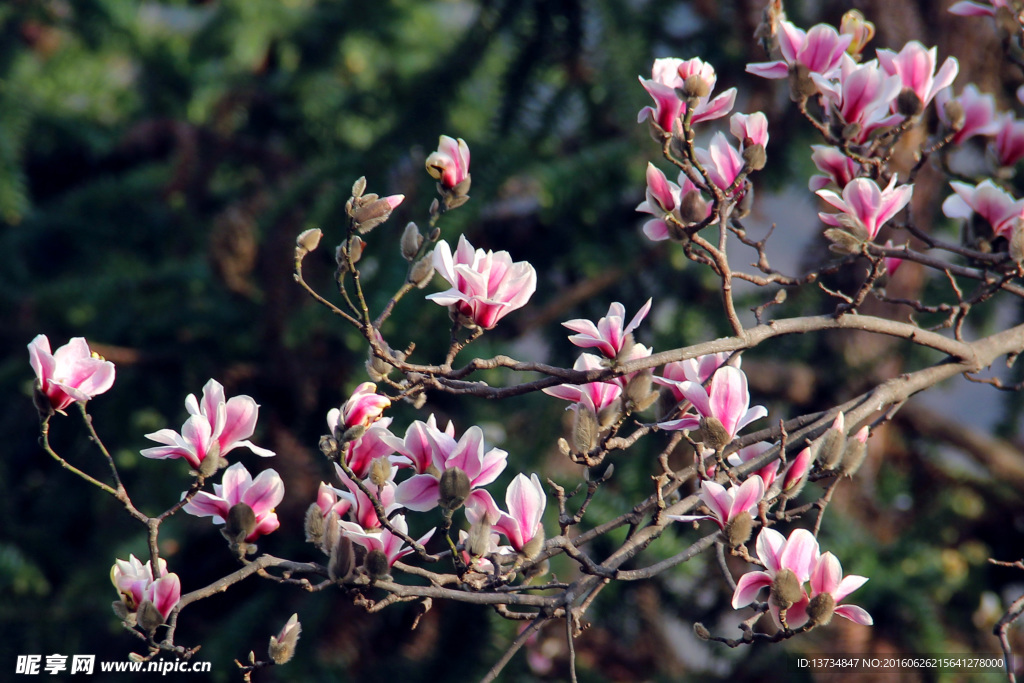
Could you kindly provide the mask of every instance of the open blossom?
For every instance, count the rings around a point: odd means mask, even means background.
[[[342,457],[359,479],[368,476],[373,462],[379,458],[398,459],[390,457],[396,452],[391,439],[393,435],[388,429],[393,419],[389,417],[380,419],[363,434],[359,437],[344,444]]]
[[[464,140],[460,138],[456,140],[446,135],[440,135],[438,149],[429,155],[426,161],[426,167],[429,174],[438,181],[445,189],[451,189],[469,177],[470,152],[468,146]]]
[[[893,175],[885,190],[880,189],[874,180],[867,178],[857,178],[851,181],[842,189],[842,198],[834,191],[825,189],[817,191],[818,196],[842,212],[838,214],[818,213],[821,220],[831,226],[843,226],[861,233],[860,237],[871,240],[876,237],[881,227],[909,203],[913,192],[913,185],[895,186],[898,177]]]
[[[638,123],[650,118],[661,130],[671,134],[675,121],[686,112],[686,105],[678,96],[675,89],[683,87],[687,78],[694,76],[701,78],[708,87],[708,95],[700,98],[691,118],[692,123],[719,118],[727,114],[732,108],[736,94],[736,89],[732,88],[711,99],[710,94],[714,88],[717,78],[711,65],[697,58],[686,60],[674,58],[661,58],[654,61],[651,80],[640,77],[640,82],[655,101],[655,107],[645,107],[638,113]]]
[[[689,400],[699,415],[685,415],[678,419],[658,424],[661,429],[672,430],[686,429],[691,430],[699,428],[701,423],[700,418],[715,418],[720,421],[730,439],[734,438],[739,431],[753,421],[767,415],[767,409],[763,406],[756,406],[749,408],[750,399],[746,375],[739,369],[729,366],[723,366],[715,372],[707,389],[699,383],[690,381],[683,382],[680,388],[685,398]]]
[[[821,145],[811,145],[812,151],[811,158],[815,165],[825,175],[813,175],[809,182],[809,190],[815,191],[827,188],[831,182],[841,190],[860,173],[860,165],[851,159],[838,148]]]
[[[681,206],[683,199],[692,192],[700,193],[695,184],[681,171],[678,176],[678,184],[668,180],[662,171],[649,162],[646,174],[647,186],[645,202],[640,202],[635,211],[650,214],[656,217],[643,225],[643,232],[652,241],[668,240],[672,234],[669,223],[684,225],[690,221],[681,216]],[[710,215],[712,206],[705,201],[701,221]]]
[[[749,513],[763,498],[766,490],[764,481],[759,476],[751,476],[741,485],[731,485],[728,490],[723,486],[713,481],[705,480],[701,482],[701,490],[699,496],[704,503],[711,511],[712,515],[666,515],[670,519],[686,522],[707,519],[713,519],[722,530],[743,512]]]
[[[183,458],[194,468],[198,469],[210,453],[220,458],[235,448],[244,447],[263,457],[274,456],[275,452],[254,445],[247,439],[253,434],[258,417],[258,405],[251,397],[243,395],[225,399],[224,386],[211,378],[204,387],[201,403],[193,393],[186,398],[185,405],[190,416],[183,425],[180,434],[170,429],[162,429],[144,436],[149,439],[165,445],[145,449],[140,452],[145,458],[168,459]]]
[[[277,529],[280,525],[275,509],[284,497],[284,485],[278,473],[272,469],[263,470],[254,480],[246,468],[240,463],[235,463],[224,472],[221,484],[214,484],[214,494],[202,491],[198,492],[183,508],[185,512],[199,517],[212,516],[214,524],[224,524],[232,507],[240,503],[248,504],[255,516],[255,524],[252,530],[244,540],[250,542]]]
[[[950,144],[959,145],[971,137],[997,135],[1001,125],[996,114],[995,98],[992,94],[980,92],[975,84],[969,83],[964,88],[960,96],[953,98],[951,88],[942,89],[936,96],[936,102],[940,119],[948,128],[954,123],[962,124],[956,129]],[[962,122],[951,121],[948,107],[951,103],[955,103],[964,116]]]
[[[779,79],[788,77],[790,67],[798,64],[804,66],[812,73],[829,74],[838,67],[841,59],[853,39],[853,35],[842,35],[832,26],[825,24],[818,24],[806,32],[785,20],[780,22],[778,35],[779,45],[784,61],[780,61],[748,64],[745,71],[766,78]]]
[[[825,593],[830,594],[834,601],[834,614],[845,618],[856,623],[869,626],[873,624],[873,620],[869,613],[859,606],[840,604],[847,596],[868,581],[867,577],[855,575],[843,576],[841,563],[830,551],[821,555],[810,578],[811,594],[811,599]]]
[[[830,76],[811,74],[812,79],[824,97],[833,116],[837,111],[845,125],[856,124],[856,131],[851,137],[858,142],[863,142],[877,129],[895,125],[903,120],[903,115],[890,113],[903,86],[899,75],[886,73],[875,59],[859,65],[850,55],[843,54],[840,62],[839,69]]]
[[[581,385],[564,384],[542,389],[543,392],[549,395],[576,403],[583,401],[585,395],[588,399],[597,413],[614,403],[621,395],[623,386],[618,382],[613,380],[592,382]],[[576,370],[592,370],[604,368],[600,358],[592,354],[583,353],[579,356],[573,367]]]
[[[740,449],[728,457],[727,462],[734,467],[754,459],[761,455],[772,448],[773,444],[766,442],[759,442]],[[771,487],[776,478],[778,470],[781,464],[780,460],[776,459],[760,469],[751,473],[751,475],[759,477],[764,483],[765,490]]]
[[[53,410],[62,411],[74,402],[86,401],[110,389],[115,379],[115,369],[113,363],[94,356],[84,338],[77,336],[53,353],[46,335],[40,334],[28,344],[30,363],[37,377],[39,390],[48,398]]]
[[[732,354],[728,351],[700,356],[695,358],[667,363],[663,368],[663,376],[653,376],[654,383],[669,387],[677,403],[685,399],[682,389],[685,382],[703,384],[714,374],[716,370],[727,362]],[[736,367],[740,367],[741,358],[737,358]]]
[[[368,427],[381,418],[383,411],[391,405],[390,399],[376,393],[376,384],[369,382],[364,382],[359,385],[352,395],[340,409],[331,409],[328,413],[327,419],[333,433],[339,436],[349,429],[356,426]]]
[[[730,118],[730,132],[741,142],[741,150],[749,144],[757,144],[767,148],[769,137],[766,116],[761,112],[756,112],[752,114],[735,113]]]
[[[494,481],[506,467],[508,453],[502,449],[492,448],[484,452],[483,430],[474,424],[457,442],[453,437],[437,430],[427,433],[434,443],[432,450],[433,464],[438,474],[417,474],[398,485],[396,492],[396,501],[403,506],[415,511],[427,511],[441,504],[442,490],[441,482],[445,472],[457,468],[466,474],[470,490],[464,502],[471,507],[483,493],[481,488]]]
[[[452,314],[465,324],[491,329],[507,314],[525,305],[536,289],[536,271],[527,261],[513,263],[507,251],[494,252],[474,249],[463,234],[453,255],[447,241],[441,240],[433,251],[433,262],[438,273],[453,286],[449,290],[425,297],[441,305],[450,307]]]
[[[884,48],[876,51],[879,64],[889,75],[899,75],[904,88],[914,92],[923,106],[927,106],[940,90],[952,84],[958,72],[958,62],[954,57],[948,57],[936,73],[937,51],[935,47],[929,49],[917,40],[907,43],[899,53]]]
[[[546,507],[546,497],[537,474],[532,474],[529,478],[521,473],[515,477],[506,490],[506,504],[508,512],[499,510],[492,497],[485,492],[480,505],[467,509],[467,517],[471,524],[477,524],[485,519],[492,524],[494,530],[505,536],[514,549],[529,555],[534,551],[539,552],[539,546],[544,540],[542,521],[543,514]]]
[[[144,601],[152,602],[165,620],[179,601],[181,589],[179,577],[175,574],[167,572],[166,562],[163,558],[159,558],[159,577],[155,577],[152,568],[150,560],[144,564],[131,554],[128,561],[117,559],[111,569],[111,581],[120,594],[125,605],[129,612],[135,612]]]
[[[626,345],[632,346],[630,336],[649,312],[653,300],[649,299],[625,326],[625,308],[620,302],[614,302],[610,305],[607,315],[599,319],[596,324],[586,319],[576,319],[561,323],[563,326],[577,333],[568,337],[571,343],[582,348],[597,348],[607,359],[616,359]]]
[[[739,151],[730,145],[724,133],[719,131],[713,137],[708,149],[696,148],[695,153],[697,158],[704,167],[711,182],[722,190],[728,190],[745,166],[743,159]]]
[[[389,432],[384,438],[398,456],[394,459],[393,464],[398,467],[410,467],[418,474],[425,474],[434,470],[434,456],[437,438],[433,433],[438,432],[454,440],[455,430],[453,423],[449,421],[444,431],[438,430],[435,416],[431,413],[426,422],[418,420],[412,422],[406,430],[404,440]]]
[[[1003,236],[1009,238],[1017,220],[1024,216],[1024,199],[1016,200],[1007,192],[999,187],[991,180],[986,180],[974,187],[968,184],[957,181],[949,182],[955,193],[946,198],[942,205],[943,213],[950,218],[961,218],[966,220],[976,213],[991,225],[995,236]]]
[[[806,610],[809,600],[803,587],[810,579],[820,557],[818,542],[810,532],[804,529],[795,529],[787,538],[773,528],[762,528],[755,543],[756,554],[766,569],[744,574],[737,582],[732,601],[733,608],[738,609],[754,601],[761,589],[771,587],[780,571],[787,570],[793,572],[800,587],[801,597],[787,609],[787,624],[792,628],[797,628],[807,622]],[[770,602],[770,609],[777,626],[782,627],[778,606]]]
[[[392,567],[398,560],[414,551],[413,547],[406,547],[403,538],[384,527],[378,530],[367,530],[354,523],[344,521],[340,523],[343,534],[369,551],[378,550],[386,556],[388,567]],[[408,534],[408,526],[404,515],[395,515],[390,521],[391,525],[398,531]],[[432,529],[415,541],[421,545],[425,544],[432,536],[436,529]]]
[[[387,515],[402,506],[396,502],[396,486],[393,479],[395,473],[393,469],[387,479],[379,486],[368,479],[362,481],[364,486],[371,492],[373,500],[359,488],[358,484],[350,478],[338,464],[334,463],[337,476],[348,491],[334,490],[339,498],[348,500],[351,504],[348,513],[351,519],[362,528],[368,530],[377,529],[383,527],[372,501],[375,500],[380,503]]]

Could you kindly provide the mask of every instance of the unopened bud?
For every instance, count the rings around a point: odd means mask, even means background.
[[[339,453],[339,445],[337,439],[330,435],[324,435],[320,437],[319,448],[324,455],[330,460],[338,459]]]
[[[367,427],[361,423],[344,430],[338,437],[339,446],[342,446],[359,439],[365,434]],[[341,426],[339,424],[339,432]]]
[[[797,62],[789,67],[789,81],[790,97],[792,101],[797,102],[803,101],[817,93],[817,87],[810,76],[810,71],[808,67],[802,63]]]
[[[833,470],[839,465],[842,459],[846,441],[845,433],[835,428],[830,428],[825,433],[817,442],[817,451],[815,460],[819,463],[822,469],[827,470]]]
[[[841,465],[840,471],[847,477],[853,477],[860,468],[866,458],[868,452],[866,442],[870,432],[869,426],[865,425],[852,437],[847,441],[846,448]]]
[[[307,509],[304,522],[305,540],[318,546],[322,544],[324,539],[324,526],[323,515],[318,504],[314,501]]]
[[[360,259],[366,244],[360,237],[356,236],[350,240],[351,247],[348,242],[340,244],[336,252],[336,260],[339,270],[343,272],[347,272],[350,260],[353,265],[357,263]]]
[[[222,534],[230,541],[234,543],[242,543],[253,533],[256,527],[256,517],[254,511],[247,503],[239,502],[232,506],[228,511]]]
[[[131,614],[125,602],[121,600],[117,600],[112,602],[111,606],[114,613],[121,621],[128,621]]]
[[[301,625],[298,621],[298,614],[293,614],[277,637],[271,634],[268,649],[268,656],[275,664],[282,665],[287,663],[293,658],[298,638],[301,632]]]
[[[362,196],[365,191],[367,183],[365,176],[364,176],[357,179],[353,184],[351,194],[353,198],[358,199]]]
[[[603,431],[609,428],[617,422],[622,417],[622,403],[621,397],[614,400],[614,401],[600,410],[597,415],[599,428]]]
[[[840,228],[833,227],[825,230],[824,235],[831,243],[829,249],[835,253],[844,254],[855,254],[860,252],[863,242],[855,236],[849,232]]]
[[[387,555],[382,551],[378,549],[372,549],[367,554],[363,564],[364,569],[366,570],[370,577],[377,579],[382,578],[388,575],[389,567]]]
[[[146,600],[140,604],[136,614],[137,623],[148,633],[152,634],[156,629],[164,623],[164,618],[153,602]]]
[[[408,282],[419,289],[423,289],[432,281],[435,271],[431,251],[426,254],[411,268],[408,278]]]
[[[306,230],[299,234],[296,241],[296,255],[300,257],[316,249],[318,246],[322,236],[322,231],[317,228],[312,228]]]
[[[543,528],[539,528],[536,535],[522,547],[521,554],[528,560],[533,560],[539,555],[544,546],[545,536]]]
[[[434,227],[429,234],[428,238],[430,242],[437,242],[441,235],[441,231],[439,227]]]
[[[687,100],[705,98],[711,93],[711,87],[707,80],[702,76],[698,74],[690,74],[684,81],[681,91],[683,98]]]
[[[1013,260],[1018,264],[1024,263],[1024,221],[1019,217],[1014,220],[1008,247],[1008,252]]]
[[[408,261],[412,261],[418,252],[423,242],[423,237],[420,233],[418,228],[414,222],[409,222],[405,228],[401,238],[400,244],[402,256]]]
[[[573,446],[577,452],[587,453],[595,447],[599,431],[598,420],[597,416],[589,406],[583,403],[577,403],[574,411],[575,415],[572,434]]]
[[[383,197],[363,205],[353,211],[352,218],[358,231],[363,234],[367,233],[388,219],[392,211],[392,207],[389,201]]]
[[[700,622],[695,622],[693,626],[694,635],[700,640],[707,641],[711,639],[711,634],[709,630]]]
[[[718,418],[712,416],[710,417],[702,417],[699,421],[700,427],[701,440],[705,447],[718,451],[724,448],[731,440],[731,436]]]
[[[382,487],[387,483],[390,478],[392,471],[391,463],[386,456],[382,456],[373,460],[371,464],[369,476],[371,483],[378,487]]]
[[[804,592],[801,584],[795,573],[787,568],[783,568],[776,573],[776,575],[770,586],[770,599],[772,603],[781,609],[787,609],[804,598]]]
[[[448,510],[453,511],[462,506],[471,491],[471,484],[468,476],[465,471],[458,467],[452,467],[445,470],[441,475],[439,482],[439,505]]]
[[[727,523],[724,530],[726,538],[731,548],[736,548],[746,543],[749,539],[752,533],[753,527],[753,519],[749,512],[743,511]]]
[[[707,203],[698,190],[694,189],[688,192],[682,197],[680,205],[680,215],[684,223],[689,224],[693,224],[698,223],[706,219],[708,214],[707,207]]]
[[[956,100],[949,100],[944,105],[943,110],[945,117],[946,124],[951,132],[958,132],[964,127],[966,120],[964,109],[961,103]]]
[[[923,103],[921,99],[914,90],[907,88],[903,88],[900,92],[896,100],[896,111],[905,117],[910,118],[919,115],[923,109]]]
[[[492,527],[485,514],[476,524],[471,525],[466,544],[466,551],[473,557],[478,557],[486,555],[491,550],[491,541]]]
[[[565,456],[569,456],[571,454],[571,450],[568,441],[561,437],[557,441],[557,446],[561,454]]]
[[[328,572],[329,578],[333,581],[344,582],[350,578],[355,568],[355,555],[353,543],[347,536],[340,535],[332,546],[328,566]]]
[[[831,594],[827,593],[821,593],[810,600],[806,610],[809,620],[815,625],[825,626],[829,624],[836,608],[835,600]]]
[[[744,148],[742,154],[743,161],[748,168],[753,171],[758,171],[764,168],[766,164],[766,152],[763,144],[754,144]]]

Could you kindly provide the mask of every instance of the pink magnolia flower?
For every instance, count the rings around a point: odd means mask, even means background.
[[[153,603],[165,620],[180,600],[181,587],[179,578],[176,574],[167,572],[166,562],[163,558],[159,558],[159,578],[154,577],[150,560],[144,564],[133,555],[129,555],[129,561],[117,560],[111,569],[111,581],[120,594],[129,612],[135,612],[144,600]]]
[[[708,519],[714,520],[723,531],[728,524],[744,511],[748,513],[761,501],[765,493],[765,483],[759,476],[751,476],[740,486],[733,485],[728,489],[713,481],[707,480],[701,481],[701,490],[699,496],[704,503],[712,512],[711,516],[703,515],[665,515],[669,519],[685,522]]]
[[[962,16],[995,16],[998,9],[1005,8],[1009,10],[1013,10],[1010,0],[990,0],[989,4],[967,0],[962,0],[952,5],[949,9],[950,13]]]
[[[729,464],[735,467],[754,459],[761,455],[773,447],[773,444],[766,442],[759,442],[745,447],[730,455],[727,460]],[[776,459],[757,471],[750,473],[754,476],[761,478],[764,483],[765,490],[771,487],[776,478],[778,470],[781,464],[780,460]]]
[[[855,575],[843,576],[841,563],[830,551],[821,555],[810,577],[811,593],[811,599],[823,593],[829,593],[834,600],[835,604],[834,614],[845,618],[856,623],[869,626],[873,624],[873,620],[869,613],[859,606],[841,604],[843,599],[868,581],[867,577]]]
[[[1018,218],[1024,217],[1024,199],[1016,200],[1007,192],[999,187],[991,180],[986,180],[974,187],[958,181],[949,182],[955,193],[946,198],[942,205],[943,213],[948,217],[969,220],[972,215],[976,213],[992,225],[994,235],[1009,238]]]
[[[450,307],[452,314],[465,324],[491,329],[507,314],[525,305],[536,289],[536,271],[527,261],[513,263],[507,251],[493,252],[473,248],[463,234],[454,255],[446,241],[440,241],[433,253],[433,263],[438,273],[453,286],[449,290],[425,297],[441,305]]]
[[[674,219],[675,223],[682,224],[686,223],[681,216],[680,207],[683,198],[691,192],[699,192],[695,184],[681,171],[678,177],[679,184],[669,181],[662,171],[649,162],[646,174],[647,184],[646,199],[636,207],[636,211],[653,215],[654,219],[647,222],[643,227],[644,234],[653,241],[667,240],[672,235],[668,222]],[[710,214],[712,207],[707,203],[704,219]]]
[[[627,339],[647,315],[650,309],[652,300],[648,300],[625,327],[625,308],[620,302],[614,302],[610,305],[607,315],[599,319],[596,324],[586,319],[576,319],[561,323],[563,327],[578,333],[569,337],[570,342],[579,347],[586,348],[597,348],[607,359],[616,359],[627,343]]]
[[[334,434],[339,437],[347,430],[355,426],[369,427],[375,422],[381,418],[383,411],[391,405],[390,399],[376,393],[376,384],[369,382],[364,382],[359,385],[352,395],[340,409],[335,408],[330,410],[327,417],[328,424]]]
[[[808,582],[818,562],[820,555],[818,542],[810,532],[802,528],[792,531],[788,539],[772,528],[762,528],[755,543],[756,554],[765,567],[764,571],[749,572],[741,577],[737,583],[732,602],[733,609],[738,609],[754,601],[761,589],[771,586],[777,574],[784,569],[792,570],[801,587]],[[787,610],[787,623],[790,628],[800,628],[807,620],[806,610],[809,599],[805,594]],[[777,625],[782,628],[778,606],[770,604],[771,613]]]
[[[342,532],[354,542],[364,547],[369,551],[380,550],[387,558],[389,568],[393,566],[398,560],[414,551],[413,547],[406,547],[403,538],[384,527],[378,530],[368,530],[355,523],[342,521],[341,524]],[[408,534],[408,526],[404,515],[396,515],[390,519],[392,527],[403,533]],[[431,530],[415,541],[421,545],[425,544],[433,535],[437,528]]]
[[[222,483],[214,485],[214,494],[201,491],[189,502],[183,508],[185,512],[199,517],[212,516],[214,524],[224,524],[232,507],[243,502],[252,509],[256,519],[255,527],[245,540],[250,542],[277,529],[281,525],[274,510],[284,497],[284,485],[278,473],[272,469],[263,470],[254,480],[246,468],[240,463],[235,463],[224,472]]]
[[[937,50],[934,46],[929,49],[916,40],[907,43],[899,53],[884,49],[877,49],[876,54],[880,65],[889,75],[898,75],[902,82],[903,87],[912,90],[919,98],[923,106],[927,106],[940,90],[952,84],[958,72],[958,61],[954,58],[948,56],[936,74]],[[895,102],[892,109],[895,111]]]
[[[839,66],[840,60],[853,39],[853,35],[840,35],[834,27],[826,24],[818,24],[806,32],[787,21],[782,21],[779,26],[778,39],[784,61],[753,63],[747,65],[746,71],[765,78],[776,79],[787,78],[791,65],[802,64],[812,73],[829,74]]]
[[[640,82],[655,101],[655,107],[645,107],[638,113],[638,123],[650,118],[661,130],[669,133],[673,132],[674,122],[686,112],[686,104],[676,95],[676,88],[682,88],[687,78],[693,75],[701,77],[709,87],[709,95],[700,99],[694,111],[691,121],[695,124],[699,122],[719,118],[727,114],[732,108],[736,94],[736,88],[731,88],[713,99],[709,99],[717,79],[713,67],[697,58],[684,61],[676,58],[661,58],[654,61],[651,80],[640,77]]]
[[[885,273],[891,277],[901,265],[903,261],[901,258],[892,256],[886,256],[883,261],[885,268]],[[887,240],[884,246],[889,249],[895,248],[891,240]]]
[[[336,474],[341,482],[349,490],[346,492],[335,489],[340,499],[347,499],[351,505],[348,511],[350,516],[362,529],[369,530],[378,529],[383,526],[378,516],[372,500],[359,487],[356,482],[349,478],[341,467],[335,462]],[[388,516],[402,505],[396,502],[396,486],[393,481],[394,470],[389,477],[379,488],[368,479],[362,482],[373,495],[373,499],[379,502]]]
[[[521,473],[515,477],[506,490],[506,499],[507,513],[498,509],[492,497],[485,491],[478,505],[467,507],[467,517],[471,524],[477,524],[486,518],[493,526],[494,530],[499,532],[507,538],[514,549],[519,551],[536,539],[543,540],[544,536],[542,518],[546,505],[546,497],[537,474],[532,474],[529,478]]]
[[[438,149],[429,155],[426,161],[426,168],[429,174],[440,183],[442,187],[450,190],[469,177],[470,152],[468,146],[464,140],[460,138],[456,140],[446,135],[440,135]]]
[[[729,144],[725,134],[719,131],[713,137],[707,150],[700,148],[694,149],[698,160],[706,170],[710,181],[723,190],[728,190],[745,166],[740,152]],[[741,192],[743,188],[739,188],[733,192]]]
[[[470,493],[464,503],[468,506],[474,505],[483,493],[481,487],[493,482],[506,467],[508,452],[494,447],[485,453],[483,432],[480,427],[474,425],[467,430],[458,442],[451,436],[436,430],[428,435],[435,442],[432,450],[433,464],[439,474],[417,474],[398,485],[396,492],[396,501],[403,506],[415,511],[428,511],[440,503],[441,489],[440,484],[444,471],[455,468],[461,469],[467,476],[470,486]]]
[[[830,112],[837,112],[845,124],[857,124],[859,130],[852,136],[856,142],[863,142],[877,129],[898,124],[904,119],[900,114],[889,114],[902,88],[902,82],[899,76],[886,73],[875,59],[860,65],[849,55],[843,54],[838,71],[831,77],[818,74],[811,74],[812,79],[825,99]]]
[[[860,55],[867,43],[871,41],[875,34],[875,25],[871,22],[866,20],[862,13],[857,10],[849,10],[842,16],[839,32],[843,35],[850,35],[852,39],[850,44],[846,49],[847,54],[854,56]]]
[[[663,376],[653,376],[653,381],[670,389],[677,403],[685,399],[682,389],[685,382],[703,384],[714,374],[716,370],[727,362],[732,354],[728,352],[709,354],[686,360],[667,363],[663,368]],[[737,367],[740,367],[741,359],[737,359]]]
[[[685,415],[678,419],[658,424],[659,428],[668,430],[697,429],[700,425],[700,417],[709,418],[713,417],[719,420],[731,439],[744,427],[755,420],[767,415],[767,409],[763,406],[749,407],[750,398],[745,374],[737,368],[727,365],[718,369],[713,376],[708,389],[696,382],[683,382],[680,388],[685,398],[690,401],[699,416]]]
[[[321,511],[322,517],[326,520],[329,515],[333,512],[337,514],[340,519],[350,510],[353,504],[351,498],[341,491],[322,481],[318,488],[318,493],[316,502]]]
[[[757,144],[767,147],[769,136],[766,117],[761,111],[750,114],[735,113],[730,118],[730,132],[741,142],[741,150],[749,144]]]
[[[963,125],[953,135],[951,143],[955,145],[960,145],[969,138],[980,135],[985,136],[997,135],[1001,125],[996,115],[995,100],[993,95],[986,93],[982,94],[972,82],[964,87],[960,97],[952,98],[951,88],[945,88],[936,95],[936,103],[940,119],[947,127],[951,124],[946,107],[948,103],[955,102],[959,104],[964,116]]]
[[[190,416],[183,425],[180,434],[170,429],[162,429],[144,436],[149,439],[165,445],[144,449],[140,452],[145,458],[168,459],[184,458],[193,468],[198,469],[209,454],[214,453],[219,457],[223,457],[234,448],[243,447],[262,457],[275,456],[274,452],[254,445],[248,438],[254,433],[258,415],[258,404],[249,396],[243,395],[225,399],[223,385],[211,378],[204,387],[201,403],[193,393],[186,398],[185,405]]]
[[[28,345],[31,366],[35,372],[39,389],[49,400],[53,410],[60,412],[76,401],[86,401],[110,389],[115,379],[115,368],[113,363],[94,356],[84,338],[80,337],[73,338],[51,355],[51,347],[46,335],[39,334]]]
[[[544,388],[543,392],[549,395],[576,403],[588,399],[595,412],[599,412],[614,403],[621,395],[623,386],[618,382],[614,381],[598,381],[581,385],[565,384]],[[583,353],[579,356],[573,367],[576,370],[594,370],[604,367],[600,358],[592,354]]]
[[[867,178],[855,178],[842,189],[842,198],[834,191],[825,189],[819,190],[815,193],[843,213],[839,214],[818,213],[821,220],[829,225],[849,227],[860,233],[862,238],[873,240],[883,225],[905,207],[912,197],[913,186],[908,184],[896,188],[897,176],[893,175],[886,188],[882,191],[874,180]]]
[[[392,463],[399,467],[410,467],[418,474],[427,474],[434,466],[435,438],[431,435],[438,430],[435,416],[431,413],[426,422],[417,420],[410,424],[406,431],[404,439],[400,439],[395,435],[389,432],[384,438],[398,456]],[[454,440],[455,430],[453,423],[449,421],[444,431],[440,433]]]
[[[844,154],[838,148],[820,145],[812,145],[812,160],[816,166],[825,175],[813,175],[809,182],[809,189],[815,191],[827,188],[831,182],[841,190],[852,180],[857,177],[860,171],[860,165]]]
[[[388,428],[392,421],[390,417],[381,419],[367,430],[362,436],[345,444],[343,458],[358,478],[364,478],[369,475],[370,469],[374,461],[382,457],[391,460],[398,460],[398,458],[390,458],[396,452],[392,440],[393,436]]]
[[[997,165],[1001,167],[1014,167],[1024,156],[1024,120],[1017,119],[1012,113],[1007,113],[999,118],[1000,127],[995,139],[990,148]]]

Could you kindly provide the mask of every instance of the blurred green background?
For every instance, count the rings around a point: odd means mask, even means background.
[[[443,235],[530,260],[539,273],[538,295],[470,350],[571,365],[576,355],[559,321],[604,316],[610,301],[623,301],[630,316],[652,295],[656,306],[638,338],[658,351],[727,334],[713,279],[670,245],[649,243],[640,232],[645,164],[659,152],[635,114],[650,101],[638,82],[658,56],[703,57],[719,71],[717,90],[740,88],[736,111],[764,110],[770,119],[769,168],[753,178],[760,197],[749,225],[781,224],[775,254],[795,266],[824,257],[814,203],[805,191],[811,133],[788,106],[783,86],[745,75],[744,64],[766,59],[750,41],[763,3],[642,0],[236,0],[137,2],[126,0],[8,0],[0,4],[0,388],[6,408],[0,416],[0,671],[13,672],[17,654],[96,654],[99,660],[122,660],[138,645],[113,616],[108,572],[115,558],[145,555],[144,534],[112,500],[61,470],[39,450],[25,344],[43,332],[55,347],[82,335],[118,367],[115,388],[89,405],[99,433],[113,452],[135,503],[152,515],[174,503],[190,482],[184,462],[142,460],[143,434],[184,421],[183,399],[212,377],[262,404],[256,443],[279,452],[272,461],[234,452],[251,469],[274,466],[286,481],[281,530],[259,542],[270,553],[299,560],[320,559],[301,539],[301,516],[330,470],[315,448],[327,415],[365,377],[362,339],[298,290],[291,278],[293,239],[303,228],[320,227],[325,241],[306,261],[308,276],[324,293],[331,291],[332,251],[345,232],[344,206],[353,180],[365,174],[372,192],[407,195],[392,219],[369,235],[363,276],[377,310],[405,277],[397,241],[407,220],[423,223],[435,190],[422,165],[441,133],[466,139],[472,151],[473,202],[442,218]],[[983,388],[984,420],[972,393],[909,408],[892,428],[880,429],[858,482],[841,487],[826,517],[822,544],[841,558],[845,571],[872,577],[853,599],[876,617],[872,630],[842,622],[783,646],[727,649],[698,642],[689,629],[699,619],[723,635],[736,635],[728,588],[703,556],[652,581],[609,587],[589,612],[593,625],[577,643],[581,681],[774,680],[802,652],[998,652],[990,626],[1024,585],[1024,573],[987,565],[986,558],[1019,559],[1024,527],[1018,396]],[[294,611],[304,624],[298,657],[285,668],[260,671],[256,680],[446,681],[479,679],[514,637],[516,627],[485,610],[438,602],[413,632],[411,605],[368,616],[337,590],[312,594],[252,579],[182,612],[177,643],[204,646],[197,659],[214,662],[210,680],[238,680],[231,660],[258,652]],[[935,360],[889,342],[867,348],[847,335],[784,340],[744,358],[757,402],[769,405],[772,421],[830,407],[893,372]],[[496,404],[432,395],[424,413],[396,407],[395,432],[431,410],[463,430],[477,423],[511,456],[495,497],[516,472],[538,472],[571,488],[580,473],[556,454],[565,403],[538,394]],[[996,32],[980,19],[966,25],[928,2],[856,2],[879,27],[876,45],[897,48],[912,37],[964,56],[959,84],[976,77],[1008,107],[1019,73],[1004,76]],[[207,520],[178,516],[163,527],[162,552],[189,591],[235,568],[220,535]],[[663,434],[616,458],[616,476],[595,501],[586,521],[596,525],[649,494]],[[448,314],[414,291],[383,330],[394,348],[417,342],[417,362],[438,361],[448,340]],[[503,680],[563,679],[567,674],[564,629],[555,626],[508,666]],[[101,477],[106,471],[73,412],[53,421],[54,446],[73,463]],[[849,2],[788,3],[789,17],[805,28],[822,19],[837,25]],[[925,174],[914,197],[929,228],[942,190],[938,174]],[[678,550],[696,532],[680,528],[644,553],[641,566]],[[828,310],[819,292],[792,296],[779,315]],[[980,311],[979,332],[1021,317],[1019,309]],[[913,269],[904,288],[931,295]],[[611,538],[591,546],[597,558],[613,549]],[[980,434],[993,438],[981,448],[964,442]],[[573,567],[556,562],[555,574],[570,579]],[[743,310],[771,298],[753,292]]]

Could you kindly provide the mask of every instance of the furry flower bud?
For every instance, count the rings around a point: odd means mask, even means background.
[[[742,511],[727,523],[724,530],[726,538],[731,548],[736,548],[746,543],[749,539],[752,533],[753,527],[753,519],[749,512]]]
[[[700,432],[702,441],[705,447],[718,451],[725,447],[731,441],[731,437],[720,420],[713,416],[700,418]]]
[[[307,509],[304,522],[305,540],[318,546],[323,543],[325,530],[322,512],[318,504],[314,501]]]
[[[288,663],[294,657],[297,641],[301,632],[301,627],[297,613],[291,616],[281,631],[277,636],[271,635],[268,648],[268,657],[276,664],[280,665]]]
[[[307,253],[312,251],[317,248],[322,237],[322,231],[317,228],[312,228],[306,230],[299,234],[296,241],[296,252],[297,256],[303,256]]]
[[[257,523],[255,512],[247,503],[238,502],[229,509],[222,535],[233,543],[242,543],[254,532]]]
[[[363,567],[371,577],[377,579],[382,578],[388,575],[389,564],[387,555],[382,551],[378,549],[372,549],[367,554],[364,560]]]
[[[468,476],[465,471],[458,467],[452,467],[445,470],[441,475],[439,483],[439,505],[448,510],[453,511],[461,507],[470,493],[472,487]]]
[[[414,222],[409,222],[405,228],[402,235],[400,245],[402,256],[406,260],[411,262],[415,257],[423,243],[423,237],[418,228]]]
[[[825,592],[818,595],[811,599],[807,607],[807,615],[811,622],[816,625],[824,626],[829,624],[834,613],[836,605],[834,597],[829,593]]]
[[[781,609],[787,609],[800,600],[804,595],[803,589],[799,580],[795,573],[791,570],[787,568],[783,568],[777,572],[775,577],[772,582],[770,589],[770,601]]]

